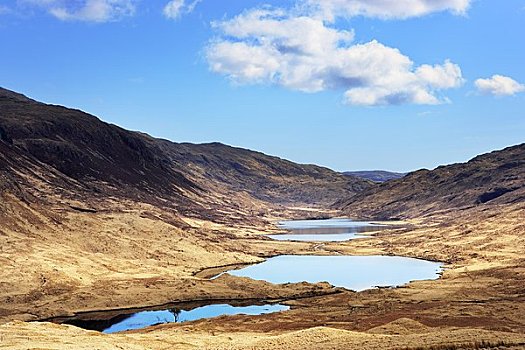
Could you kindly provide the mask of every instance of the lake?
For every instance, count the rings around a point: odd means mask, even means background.
[[[360,291],[376,287],[391,287],[400,286],[412,281],[438,279],[442,270],[442,264],[435,262],[411,258],[392,256],[302,256],[283,255],[268,259],[264,262],[228,272],[231,275],[267,281],[274,284],[293,283],[306,281],[312,283],[327,282],[335,286],[357,291]]]
[[[234,306],[227,304],[209,304],[186,310],[175,307],[161,310],[148,310],[126,314],[116,314],[113,312],[108,312],[106,317],[99,319],[94,319],[88,314],[83,316],[84,319],[80,318],[66,320],[60,323],[71,324],[85,329],[101,331],[108,334],[131,330],[140,329],[158,324],[187,322],[207,318],[211,318],[226,315],[259,315],[288,310],[289,306],[278,304],[238,306]],[[99,316],[104,315],[104,313],[95,313]]]
[[[286,230],[290,233],[284,234],[279,234],[267,235],[273,239],[278,240],[301,241],[330,242],[344,241],[361,238],[366,238],[367,236],[363,234],[377,231],[388,228],[390,226],[375,224],[371,222],[353,221],[349,219],[337,218],[335,219],[311,220],[301,220],[285,221],[279,222],[278,227]]]

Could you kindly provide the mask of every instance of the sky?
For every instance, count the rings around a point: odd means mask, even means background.
[[[479,154],[525,142],[525,0],[282,0],[148,0],[0,0],[0,85],[41,101],[81,109],[111,123],[177,142],[218,142],[259,151],[301,163],[319,164],[339,171],[379,169],[407,171],[466,161]]]

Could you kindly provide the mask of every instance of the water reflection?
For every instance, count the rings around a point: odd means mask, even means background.
[[[249,266],[242,269],[229,271],[231,275],[267,281],[276,284],[304,282],[303,281],[314,283],[321,282],[327,282],[335,286],[359,291],[376,287],[393,287],[403,285],[411,281],[418,280],[437,279],[442,271],[441,263],[434,262],[411,258],[388,256],[279,256],[269,259],[259,264]]]
[[[77,319],[67,320],[63,323],[74,325],[89,330],[95,330],[110,334],[130,330],[141,329],[146,327],[160,324],[193,321],[206,318],[210,318],[225,315],[234,315],[238,314],[251,315],[258,315],[288,310],[288,306],[277,304],[260,305],[234,306],[227,304],[215,304],[211,305],[206,305],[187,310],[172,308],[161,310],[147,310],[134,313],[111,316],[104,319],[104,313],[97,313],[97,317],[102,318],[97,320],[89,319]]]
[[[305,220],[283,221],[279,223],[278,227],[289,231],[289,234],[284,234],[268,235],[268,237],[277,240],[304,241],[343,241],[368,237],[364,234],[388,228],[386,225],[381,225],[370,222],[363,222],[353,221],[349,219],[327,219],[323,220]]]

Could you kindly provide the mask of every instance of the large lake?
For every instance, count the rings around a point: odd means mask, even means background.
[[[369,222],[365,222],[353,221],[349,219],[327,219],[323,220],[305,220],[283,221],[278,224],[278,227],[286,230],[290,233],[284,234],[267,235],[271,238],[277,240],[304,241],[330,241],[335,242],[367,237],[363,234],[377,231],[388,228],[390,226],[376,224]]]
[[[327,282],[335,286],[357,291],[378,287],[391,287],[400,286],[415,280],[429,280],[439,278],[443,264],[419,259],[391,256],[296,256],[286,255],[271,258],[259,264],[253,265],[237,270],[227,272],[235,276],[251,278],[257,280],[262,280],[277,284],[302,282],[304,281],[313,283],[322,282]]]

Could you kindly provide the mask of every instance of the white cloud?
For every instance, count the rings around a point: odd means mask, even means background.
[[[206,56],[212,71],[225,75],[235,82],[243,84],[266,83],[306,92],[317,92],[330,89],[344,91],[345,102],[357,105],[382,105],[411,103],[418,104],[436,104],[449,101],[439,96],[439,91],[460,86],[463,82],[460,67],[447,60],[441,65],[424,65],[415,67],[413,62],[397,49],[386,46],[374,40],[363,44],[351,44],[355,33],[327,26],[323,20],[299,15],[291,15],[282,10],[255,9],[244,13],[230,20],[214,23],[214,27],[221,32],[222,36],[211,43],[206,50]]]
[[[40,6],[46,9],[50,14],[59,19],[65,21],[107,22],[119,20],[125,17],[134,15],[136,9],[135,0],[85,0],[77,1],[55,0],[24,0],[24,2]]]
[[[525,91],[525,85],[521,84],[509,77],[504,76],[500,75],[494,75],[490,78],[484,79],[477,79],[474,83],[476,87],[481,93],[493,95],[497,96],[512,95]]]
[[[461,70],[459,66],[451,62],[447,59],[443,65],[436,65],[432,66],[425,64],[417,68],[416,73],[418,77],[429,84],[429,86],[439,89],[445,89],[457,87],[463,84],[464,80],[463,81]]]
[[[192,13],[195,7],[201,0],[195,0],[188,2],[185,0],[171,0],[164,6],[163,13],[166,18],[175,20],[180,18],[184,14]]]
[[[318,16],[328,20],[332,20],[336,17],[350,17],[361,16],[388,19],[404,19],[412,17],[418,17],[437,12],[449,11],[455,14],[464,14],[468,9],[472,0],[303,0],[303,4],[316,12]]]

